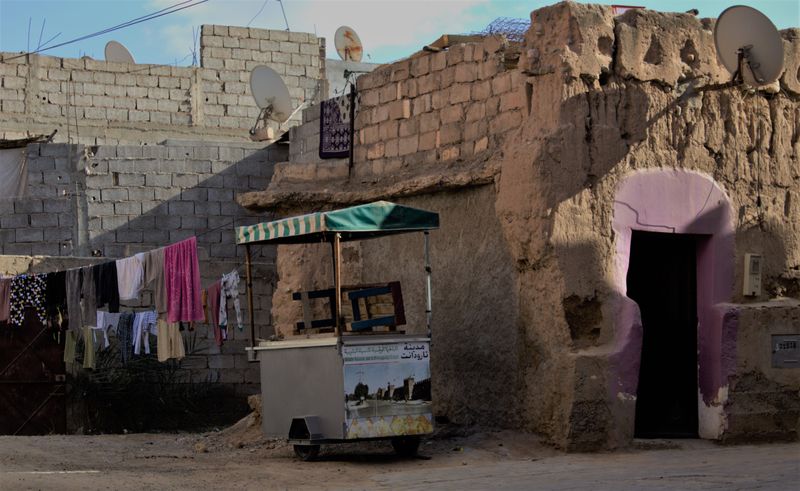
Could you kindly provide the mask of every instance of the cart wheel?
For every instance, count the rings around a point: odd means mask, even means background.
[[[412,457],[417,455],[417,454],[421,439],[417,436],[408,436],[404,437],[396,437],[391,439],[391,443],[393,448],[398,455],[405,457]]]
[[[297,457],[298,457],[304,461],[311,461],[317,458],[319,454],[320,450],[320,445],[294,445],[294,451]]]

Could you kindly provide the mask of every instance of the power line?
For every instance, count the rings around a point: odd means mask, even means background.
[[[209,0],[185,0],[178,3],[147,15],[136,18],[103,30],[76,38],[48,47],[42,47],[34,51],[28,52],[6,59],[6,61],[52,49],[95,37],[128,27],[160,17],[202,4]]]
[[[247,24],[246,26],[249,27],[252,22],[261,14],[269,0],[265,0],[258,11],[250,20]]]

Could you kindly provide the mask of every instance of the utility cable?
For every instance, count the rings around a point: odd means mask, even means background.
[[[92,38],[154,19],[208,2],[208,0],[184,0],[184,1],[144,16],[130,20],[112,27],[76,38],[54,45],[41,48],[5,59],[5,61],[9,61],[29,55],[49,50],[71,44],[80,41]]]

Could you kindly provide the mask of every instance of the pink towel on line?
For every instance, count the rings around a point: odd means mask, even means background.
[[[197,240],[195,236],[185,240],[166,247],[164,251],[164,270],[167,298],[167,319],[169,323],[181,322],[202,321],[204,317],[202,308],[199,266],[197,252]]]

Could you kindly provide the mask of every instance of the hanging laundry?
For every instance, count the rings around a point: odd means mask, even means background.
[[[200,291],[200,277],[197,253],[197,240],[195,236],[185,240],[166,247],[164,253],[164,271],[167,293],[167,319],[170,323],[198,321],[203,319]]]
[[[80,269],[81,273],[81,309],[82,323],[80,327],[93,324],[95,321],[97,313],[96,292],[94,277],[94,266],[86,267]]]
[[[62,329],[62,323],[58,320],[62,318],[62,313],[67,312],[66,299],[66,271],[59,271],[61,272],[48,273],[45,278],[46,289],[45,292],[45,297],[47,301],[46,306],[47,317],[52,320],[57,328]]]
[[[208,319],[213,328],[215,341],[216,345],[221,347],[224,340],[222,330],[219,324],[219,320],[221,287],[221,281],[217,281],[208,287],[207,294],[207,301]]]
[[[129,312],[120,314],[116,332],[120,354],[123,365],[127,364],[132,357],[133,337],[133,322],[136,314]]]
[[[21,326],[25,316],[25,309],[32,306],[36,311],[39,320],[42,324],[46,324],[45,295],[46,286],[43,275],[30,275],[25,274],[13,277],[10,287],[10,297],[9,322],[14,325]]]
[[[228,323],[227,312],[227,299],[232,298],[237,320],[237,326],[240,331],[244,328],[242,320],[242,315],[239,297],[239,287],[240,279],[238,271],[234,270],[229,273],[223,275],[221,281],[219,316],[219,324],[227,327]]]
[[[83,369],[94,369],[96,365],[95,348],[94,338],[91,326],[85,326],[83,329],[84,349],[83,360]]]
[[[202,323],[209,323],[208,310],[207,312],[208,300],[208,291],[204,288],[201,292],[201,301],[203,312],[203,318]]]
[[[6,278],[0,278],[0,322],[4,322],[9,319],[10,301],[10,287],[12,279],[10,276]]]
[[[119,296],[120,300],[129,300],[138,299],[143,280],[143,264],[144,254],[137,254],[134,256],[117,260],[116,264],[118,288]]]
[[[144,273],[144,286],[152,289],[154,306],[158,314],[166,314],[167,310],[167,302],[166,285],[164,273],[164,258],[165,248],[161,248],[144,253],[143,263]]]
[[[156,326],[157,318],[157,311],[136,312],[133,323],[133,351],[134,355],[140,355],[142,345],[144,345],[145,354],[150,354],[150,343],[149,338],[150,334],[157,335],[157,330]]]
[[[81,296],[81,269],[75,269],[66,271],[66,280],[65,280],[68,326],[71,330],[76,331],[82,327]]]
[[[185,357],[185,352],[182,335],[181,335],[179,323],[171,323],[159,318],[157,324],[157,357],[159,362],[164,362],[170,359],[181,359]]]
[[[91,326],[95,332],[102,332],[103,336],[103,348],[105,349],[110,348],[109,333],[117,334],[120,317],[124,314],[118,313],[114,313],[98,310],[96,316],[96,325]]]
[[[96,265],[92,269],[96,292],[96,303],[97,307],[101,307],[107,304],[109,312],[119,312],[119,303],[120,299],[118,285],[116,261],[112,261]]]
[[[63,361],[70,364],[75,362],[77,338],[75,331],[71,330],[65,333],[65,343]]]

